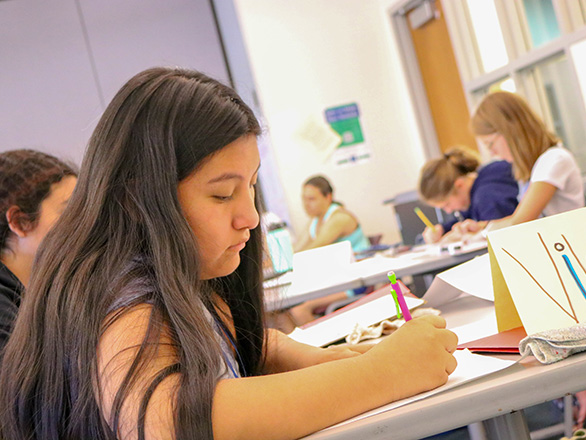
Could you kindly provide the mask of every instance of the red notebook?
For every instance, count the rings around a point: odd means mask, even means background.
[[[527,335],[524,327],[518,327],[513,329],[462,344],[457,347],[459,349],[464,349],[466,348],[473,352],[480,353],[510,353],[519,354],[519,342]]]

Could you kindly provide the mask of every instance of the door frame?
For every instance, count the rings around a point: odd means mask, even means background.
[[[430,106],[410,31],[407,14],[416,7],[429,3],[435,9],[435,0],[399,0],[396,4],[388,9],[387,13],[389,17],[392,33],[396,38],[409,94],[414,107],[416,124],[422,141],[425,158],[429,159],[439,156],[441,150]]]

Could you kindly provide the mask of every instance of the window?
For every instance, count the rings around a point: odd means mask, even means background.
[[[582,170],[586,171],[586,0],[443,0],[442,4],[452,39],[455,53],[470,106],[475,106],[485,94],[497,90],[506,90],[521,94],[574,154]]]
[[[552,0],[523,0],[523,4],[532,44],[533,47],[538,47],[552,40],[561,36],[561,33]]]
[[[509,61],[501,28],[494,2],[493,0],[467,0],[467,6],[469,10],[473,33],[477,44],[483,71],[490,71],[507,64]]]

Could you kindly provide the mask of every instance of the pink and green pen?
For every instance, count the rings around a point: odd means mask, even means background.
[[[390,292],[395,302],[397,309],[397,317],[399,318],[403,317],[407,321],[411,320],[412,317],[406,303],[402,292],[399,284],[397,281],[395,273],[392,271],[386,273],[391,284],[391,288]]]

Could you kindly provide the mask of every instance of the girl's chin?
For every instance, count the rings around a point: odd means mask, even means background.
[[[212,268],[203,269],[201,272],[201,279],[205,280],[223,277],[232,274],[238,267],[240,263],[240,255],[236,254],[230,261],[225,261],[217,266]]]

